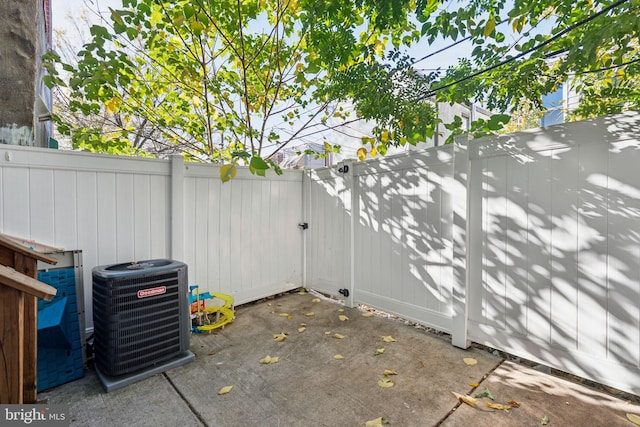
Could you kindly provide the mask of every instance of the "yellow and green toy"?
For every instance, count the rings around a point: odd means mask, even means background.
[[[192,332],[199,332],[197,333],[209,332],[222,327],[233,321],[235,317],[233,297],[227,294],[208,292],[199,293],[199,285],[190,285],[189,303],[191,308],[192,319],[196,319],[196,325],[192,327]],[[214,299],[222,300],[223,305],[207,305],[205,300],[216,300]]]

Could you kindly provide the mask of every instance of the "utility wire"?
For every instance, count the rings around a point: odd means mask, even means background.
[[[572,30],[587,23],[601,15],[606,13],[615,8],[627,2],[629,0],[619,0],[596,13],[566,28],[547,40],[515,56],[486,68],[475,72],[458,80],[433,89],[415,100],[417,101],[421,101],[427,98],[434,96],[437,92],[463,82],[493,70],[516,60],[551,43]]]
[[[443,52],[460,44],[471,39],[472,38],[471,34],[451,44],[446,46],[426,55],[426,56],[420,58],[412,62],[412,66],[419,62],[423,61],[431,57]],[[500,21],[496,23],[496,27],[508,21],[506,19]]]

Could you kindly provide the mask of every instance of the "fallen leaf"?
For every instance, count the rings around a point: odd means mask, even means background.
[[[478,409],[482,411],[493,411],[493,409],[485,407],[479,406],[477,405],[477,401],[476,399],[472,397],[467,395],[464,395],[454,392],[451,393],[460,401],[474,408]]]
[[[499,410],[507,410],[513,408],[509,405],[505,405],[497,403],[485,402],[485,405],[488,407]]]
[[[278,362],[279,361],[279,357],[270,357],[268,354],[266,357],[260,360],[260,363],[263,364],[273,364]]]
[[[326,330],[325,335],[330,335],[331,333],[331,331],[327,331]]]
[[[340,312],[344,312],[344,310],[345,309],[341,308],[336,311]]]
[[[281,342],[285,340],[286,338],[286,334],[284,333],[279,333],[281,334],[277,334],[273,335],[273,339],[277,342]]]
[[[384,424],[387,424],[384,418],[380,417],[379,418],[372,420],[366,422],[365,427],[383,427]]]
[[[396,342],[396,340],[391,336],[382,336],[382,340],[385,342],[389,343],[392,342]]]
[[[345,336],[341,334],[335,333],[333,336],[334,338],[339,339],[344,339],[345,337]]]
[[[374,316],[374,314],[370,312],[364,312],[366,313],[362,313],[362,316],[366,318],[369,318]]]
[[[378,380],[378,385],[383,388],[388,388],[393,386],[395,384],[386,376]]]
[[[397,375],[397,373],[395,369],[385,369],[384,371],[384,375],[386,376],[391,375]]]
[[[301,333],[305,331],[306,329],[306,327],[300,327],[299,329],[298,327],[298,332]]]
[[[378,348],[374,354],[374,356],[377,356],[383,354],[385,350],[385,348],[381,347],[379,348]]]
[[[475,398],[480,398],[487,397],[492,400],[495,400],[494,396],[492,394],[486,386],[485,389],[485,390],[475,395]]]
[[[332,357],[336,360],[344,360],[344,357],[341,355],[337,354]]]
[[[467,395],[464,395],[454,392],[451,393],[460,401],[469,405],[475,408],[477,407],[477,403],[476,399],[472,397]]]
[[[350,319],[345,315],[339,315],[339,320],[341,321],[345,321]]]
[[[212,356],[216,354],[215,352],[211,352],[207,354],[210,356]]]
[[[547,416],[546,415],[541,418],[540,423],[542,425],[547,425],[549,422],[549,420]]]
[[[305,316],[310,317],[314,316],[316,314],[313,312],[308,312],[310,313],[306,313]]]
[[[474,388],[479,386],[479,384],[477,383],[470,383],[469,386]]]
[[[466,365],[472,366],[477,364],[477,360],[473,358],[464,358],[463,360]]]
[[[315,303],[321,302],[320,298],[316,298],[312,299],[312,302]]]
[[[291,319],[293,316],[287,313],[280,313],[279,316],[286,317],[289,319]]]
[[[220,395],[223,395],[228,393],[232,390],[234,386],[232,385],[230,386],[226,386],[220,389],[220,391],[216,394]]]
[[[640,425],[640,416],[631,413],[627,413],[626,416],[628,419],[628,420],[637,425]]]
[[[509,401],[508,404],[515,408],[519,407],[520,406],[520,402],[514,401]]]
[[[305,289],[301,289],[298,293],[298,294],[303,295],[307,293]]]

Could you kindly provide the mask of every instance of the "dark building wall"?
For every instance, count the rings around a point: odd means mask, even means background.
[[[45,8],[49,8],[49,2],[41,0],[1,0],[0,5],[0,143],[33,146],[47,146],[51,128],[50,123],[39,122],[37,116],[50,107],[50,98],[42,86],[42,74],[40,57],[46,50],[49,43],[50,25],[45,24]]]

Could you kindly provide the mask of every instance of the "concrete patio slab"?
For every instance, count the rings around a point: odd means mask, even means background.
[[[564,379],[549,375],[534,369],[510,362],[505,360],[477,389],[476,394],[488,389],[495,398],[495,403],[505,404],[510,401],[517,401],[521,406],[506,411],[484,412],[463,404],[441,424],[446,427],[463,426],[539,426],[543,425],[558,426],[634,426],[626,417],[627,413],[640,415],[640,407],[629,402]],[[492,400],[483,398],[478,401],[480,406]]]
[[[360,310],[347,308],[313,294],[290,294],[237,308],[235,321],[216,334],[196,334],[191,336],[191,350],[196,354],[196,361],[107,394],[102,389],[93,371],[88,371],[85,378],[40,394],[39,399],[49,399],[50,404],[65,403],[71,406],[72,425],[85,426],[197,426],[364,426],[367,421],[382,417],[392,426],[423,426],[540,425],[540,419],[546,415],[552,425],[574,425],[572,412],[579,412],[588,420],[612,420],[623,423],[626,412],[640,413],[639,407],[575,384],[511,363],[479,349],[462,350],[452,346],[448,340],[405,323],[378,317],[363,317]],[[497,398],[523,402],[517,409],[487,413],[459,404],[452,391],[463,394],[481,391],[486,385]],[[394,386],[386,388],[378,386],[386,370],[395,370],[398,374],[387,376]],[[259,360],[267,356],[280,358],[276,364],[261,364]],[[285,341],[275,342],[273,335],[286,333]],[[224,386],[234,386],[228,394],[217,395]],[[468,366],[463,358],[474,358],[478,364]],[[395,342],[385,342],[383,337],[392,337]],[[580,425],[598,425],[590,421]]]

